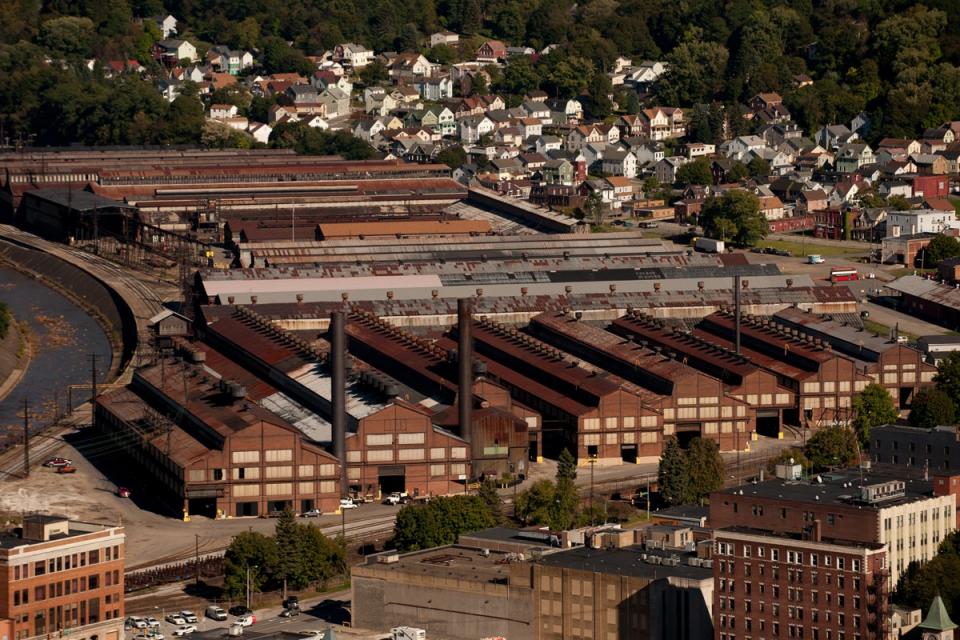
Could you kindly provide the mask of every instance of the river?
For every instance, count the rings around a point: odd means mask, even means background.
[[[33,356],[22,380],[0,404],[0,432],[14,430],[18,434],[22,432],[22,414],[24,397],[30,401],[31,431],[39,430],[50,423],[58,412],[66,409],[69,385],[87,385],[73,390],[73,402],[75,406],[89,399],[92,368],[92,354],[96,355],[98,383],[104,381],[111,365],[111,348],[107,337],[100,325],[80,307],[58,292],[12,269],[0,266],[0,299],[10,307],[17,320],[28,322],[33,335]]]

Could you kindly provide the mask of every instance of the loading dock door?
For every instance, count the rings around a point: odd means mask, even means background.
[[[378,480],[382,494],[387,495],[394,492],[401,492],[406,491],[405,476],[405,465],[383,465],[378,468]]]
[[[781,430],[781,424],[780,413],[778,409],[758,409],[756,422],[757,426],[756,430],[759,435],[765,436],[773,438],[777,438]]]
[[[621,445],[621,458],[623,462],[630,463],[637,463],[637,445],[632,444],[630,445]]]

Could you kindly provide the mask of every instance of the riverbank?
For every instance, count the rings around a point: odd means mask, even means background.
[[[26,373],[30,363],[33,351],[29,334],[29,328],[16,321],[15,317],[11,315],[7,335],[0,342],[0,401],[10,394],[23,378]]]

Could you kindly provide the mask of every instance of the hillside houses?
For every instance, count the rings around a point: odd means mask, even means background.
[[[592,194],[622,214],[660,215],[675,203],[678,219],[695,214],[708,195],[739,187],[757,193],[763,214],[773,229],[791,231],[806,229],[827,237],[872,237],[884,223],[883,206],[890,197],[915,208],[945,207],[960,164],[960,123],[950,122],[878,141],[869,135],[870,115],[862,112],[846,122],[821,123],[807,132],[793,118],[780,93],[764,89],[741,103],[711,111],[708,130],[693,116],[695,105],[666,103],[658,91],[670,71],[666,62],[617,55],[605,70],[621,104],[601,118],[590,112],[593,104],[587,95],[558,95],[556,86],[539,86],[539,78],[516,95],[499,94],[505,84],[497,77],[520,59],[536,62],[549,48],[537,51],[527,43],[468,37],[441,30],[424,38],[422,51],[375,52],[363,42],[345,42],[308,59],[314,67],[295,73],[266,74],[255,54],[216,43],[198,55],[197,45],[176,34],[192,34],[188,26],[166,15],[164,37],[152,52],[163,68],[153,80],[165,99],[175,101],[182,87],[196,82],[209,119],[243,132],[256,144],[269,144],[274,128],[289,124],[346,132],[371,145],[380,156],[415,163],[433,162],[451,148],[468,159],[452,173],[465,184],[480,184],[512,197],[531,197],[557,208],[574,208]],[[707,163],[711,183],[689,192],[676,181],[681,168],[691,162]],[[658,189],[675,188],[663,207],[640,204],[649,178],[656,178]],[[98,60],[90,64],[112,74],[157,74],[127,62]],[[426,47],[455,47],[460,62],[440,65]],[[258,103],[261,122],[229,94],[270,101],[265,109]],[[362,70],[376,60],[387,72],[371,83]],[[809,86],[817,81],[801,74],[794,78],[794,86]]]

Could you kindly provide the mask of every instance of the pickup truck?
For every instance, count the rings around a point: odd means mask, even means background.
[[[410,499],[406,492],[394,492],[387,496],[383,504],[396,505],[408,503]]]

